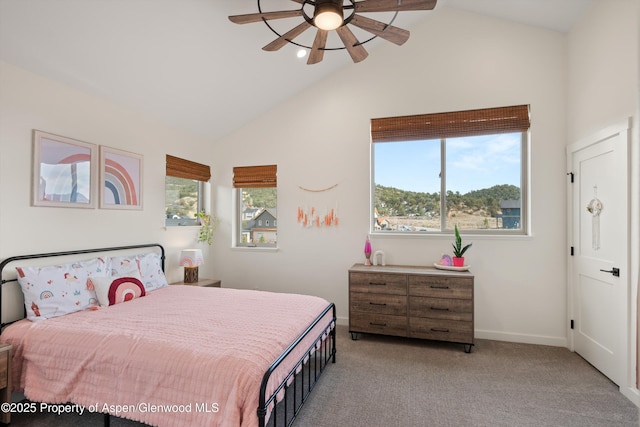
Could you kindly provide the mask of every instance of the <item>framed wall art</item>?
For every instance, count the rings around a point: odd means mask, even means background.
[[[96,184],[98,150],[97,145],[92,144],[61,136],[55,135],[34,129],[33,134],[33,167],[32,202],[33,206],[69,207],[80,208],[95,208],[97,196],[95,188]]]
[[[142,210],[142,187],[143,157],[142,155],[107,147],[100,145],[100,208],[107,209],[119,209]]]

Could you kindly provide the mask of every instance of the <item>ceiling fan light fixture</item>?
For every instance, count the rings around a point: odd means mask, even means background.
[[[262,49],[266,51],[277,51],[289,43],[305,49],[309,56],[307,64],[317,64],[323,60],[325,52],[345,49],[353,61],[357,63],[367,58],[368,54],[363,45],[378,37],[400,46],[409,39],[410,32],[392,25],[399,12],[430,10],[435,8],[437,0],[291,0],[285,1],[292,7],[289,1],[299,4],[295,9],[280,10],[267,12],[262,11],[261,2],[281,2],[285,0],[257,0],[259,12],[228,16],[231,22],[239,24],[262,22],[278,37],[266,45]],[[282,34],[272,27],[269,21],[298,17],[299,24]],[[311,28],[315,29],[316,34],[312,45],[306,45],[293,40]],[[393,13],[387,22],[378,21],[361,14],[376,13],[376,12]],[[328,38],[333,30],[342,43],[342,47],[327,47]],[[362,41],[351,30],[354,26],[368,34],[363,37],[370,37]]]
[[[323,1],[317,0],[314,12],[314,24],[317,28],[328,31],[337,29],[344,23],[343,12],[342,0],[333,0]]]

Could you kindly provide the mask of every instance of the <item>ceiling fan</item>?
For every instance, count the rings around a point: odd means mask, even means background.
[[[311,50],[306,64],[313,64],[321,62],[325,51],[330,50],[346,49],[354,62],[360,62],[368,56],[363,44],[375,38],[380,37],[397,45],[402,45],[408,40],[410,32],[391,25],[398,12],[405,11],[432,10],[438,0],[290,0],[303,6],[298,9],[268,12],[263,12],[261,8],[261,0],[258,0],[258,13],[229,16],[230,21],[239,24],[258,22],[263,22],[279,37],[262,48],[266,51],[277,51],[288,43],[292,43]],[[303,22],[282,35],[272,27],[268,21],[295,17],[303,17]],[[297,43],[293,40],[311,27],[317,27],[317,32],[312,46],[306,46]],[[389,23],[384,23],[358,14],[370,12],[396,12]],[[336,31],[344,46],[339,48],[326,48],[328,32],[332,30]],[[367,40],[360,42],[350,29],[349,24],[374,35]]]

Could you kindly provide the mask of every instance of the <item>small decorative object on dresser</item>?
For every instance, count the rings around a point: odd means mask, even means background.
[[[10,355],[11,345],[5,344],[0,344],[0,403],[4,404],[11,403],[11,360]],[[10,417],[12,412],[3,410],[0,414],[0,423],[9,424],[11,420]]]
[[[358,333],[369,333],[445,341],[465,344],[465,352],[469,353],[474,343],[474,276],[467,271],[444,271],[429,267],[407,266],[365,266],[361,264],[354,264],[349,271],[349,331],[355,340]]]
[[[462,240],[457,224],[456,224],[454,229],[455,235],[455,242],[456,243],[452,244],[453,248],[453,266],[458,267],[464,267],[464,254],[472,245],[472,243],[462,246]]]
[[[182,251],[180,257],[180,266],[184,266],[184,283],[194,283],[198,281],[198,266],[204,265],[202,251],[199,249],[186,249]]]
[[[367,237],[364,248],[365,260],[365,264],[366,266],[370,266],[372,265],[371,260],[372,248],[369,236],[367,236]]]

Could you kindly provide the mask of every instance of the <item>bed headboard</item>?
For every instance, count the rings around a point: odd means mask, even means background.
[[[132,245],[124,246],[66,251],[15,256],[4,259],[0,264],[0,330],[5,326],[14,322],[20,319],[14,319],[8,322],[4,322],[3,312],[4,306],[3,295],[6,289],[5,284],[13,282],[17,282],[17,276],[11,276],[5,272],[5,268],[12,263],[19,261],[70,256],[95,253],[110,253],[122,251],[127,251],[136,249],[153,248],[160,251],[161,266],[163,271],[165,270],[165,251],[162,245],[154,243],[148,244]]]

